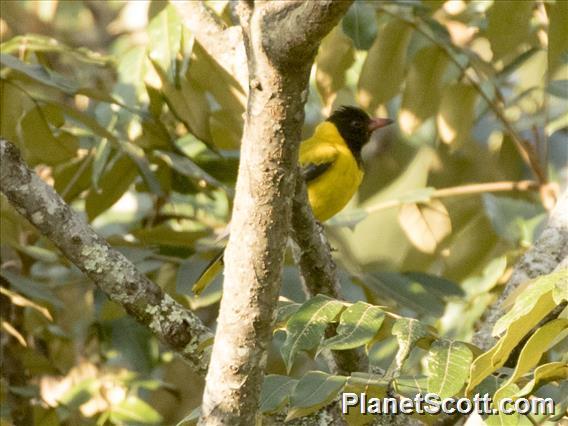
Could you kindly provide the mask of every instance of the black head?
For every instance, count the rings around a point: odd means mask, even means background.
[[[331,114],[327,121],[332,122],[337,128],[340,134],[344,139],[357,160],[360,161],[361,157],[361,148],[368,142],[373,131],[392,123],[391,119],[370,118],[368,114],[360,108],[349,106],[341,106]]]

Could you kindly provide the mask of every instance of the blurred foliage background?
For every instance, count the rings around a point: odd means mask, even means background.
[[[533,243],[559,186],[564,187],[568,172],[568,3],[560,1],[520,1],[411,0],[405,1],[356,1],[338,27],[324,40],[313,67],[304,131],[306,136],[339,104],[358,104],[372,114],[396,118],[398,125],[380,132],[364,151],[366,178],[353,204],[325,225],[340,269],[344,292],[351,301],[365,300],[436,326],[442,336],[469,341],[475,323],[502,288],[516,259]],[[229,221],[248,83],[216,63],[183,26],[176,9],[164,1],[2,1],[0,97],[1,136],[19,145],[29,165],[118,249],[179,302],[195,311],[213,328],[221,292],[220,278],[198,298],[190,292],[194,280],[215,250],[215,239]],[[46,240],[1,198],[2,370],[2,425],[32,420],[35,424],[174,424],[200,403],[203,381],[93,286]],[[283,296],[298,302],[306,299],[290,255],[284,270]],[[391,338],[373,347],[370,362],[385,369],[396,352],[396,341]],[[267,371],[286,374],[277,350],[284,340],[282,333],[276,333]],[[520,192],[495,191],[498,182],[534,180]],[[233,24],[227,1],[206,2],[229,25]],[[327,366],[300,355],[292,374]],[[487,184],[470,191],[464,185]]]

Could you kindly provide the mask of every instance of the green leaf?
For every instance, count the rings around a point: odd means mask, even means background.
[[[70,80],[52,71],[48,70],[44,67],[40,65],[34,65],[25,63],[13,56],[2,53],[0,53],[0,64],[25,75],[35,81],[44,85],[58,89],[67,94],[73,94],[78,90],[78,86],[69,81]]]
[[[91,180],[94,189],[98,191],[99,189],[99,181],[108,163],[112,149],[111,144],[109,140],[103,137],[97,144],[94,157],[92,169]]]
[[[322,349],[341,350],[350,349],[364,345],[372,339],[380,328],[384,318],[384,312],[378,307],[362,302],[357,302],[346,309],[341,315],[339,325],[336,330],[336,335],[323,341],[318,350],[318,354]]]
[[[345,35],[338,25],[324,39],[321,44],[315,61],[316,67],[316,85],[319,93],[322,98],[325,106],[333,103],[335,93],[345,86],[345,77],[346,71],[350,68],[354,61],[354,51],[353,44],[350,38]]]
[[[360,74],[358,84],[357,99],[364,108],[374,112],[378,106],[385,103],[398,94],[405,75],[405,69],[406,54],[412,31],[411,27],[396,19],[392,19],[380,28],[379,33],[369,51]]]
[[[558,272],[564,272],[564,276],[560,275],[557,280],[554,284],[553,293],[553,299],[556,304],[559,305],[563,302],[568,300],[568,271],[564,270]]]
[[[418,281],[410,278],[402,274],[393,272],[374,272],[362,274],[360,278],[368,287],[376,292],[381,297],[387,296],[397,302],[401,305],[418,312],[435,316],[441,316],[444,311],[444,304],[441,298],[431,292],[423,285]]]
[[[182,30],[181,20],[176,9],[172,4],[169,4],[149,22],[147,29],[149,44],[148,54],[151,59],[159,64],[167,72],[169,81],[174,82],[176,73],[176,57],[180,51]]]
[[[442,399],[456,395],[461,390],[469,375],[469,369],[473,358],[473,354],[467,345],[460,342],[445,340],[437,340],[431,346],[427,357],[428,373],[428,392],[434,393],[440,396]]]
[[[10,54],[16,54],[23,49],[27,52],[46,52],[63,54],[71,56],[75,59],[79,60],[88,64],[100,65],[105,66],[113,64],[114,60],[109,56],[104,56],[85,47],[75,48],[70,47],[51,37],[38,34],[27,34],[13,37],[0,45],[0,49],[3,53]]]
[[[129,395],[125,400],[118,404],[112,405],[110,417],[111,421],[121,424],[125,422],[135,422],[143,424],[158,424],[162,422],[162,416],[150,405],[141,399],[133,395]]]
[[[442,78],[448,62],[448,58],[441,48],[437,47],[425,47],[416,54],[408,72],[402,102],[398,119],[401,130],[408,135],[413,134],[422,124],[427,119],[436,114],[441,99],[442,83]]]
[[[547,92],[559,98],[568,99],[568,79],[559,80],[549,81],[547,88]]]
[[[305,303],[291,316],[286,325],[286,329],[287,337],[281,349],[281,353],[288,372],[291,370],[296,355],[299,351],[311,349],[318,346],[324,337],[325,330],[329,323],[334,320],[339,313],[344,307],[343,303],[322,295],[317,295]]]
[[[310,371],[303,376],[296,386],[290,398],[290,406],[286,420],[287,421],[308,415],[327,405],[334,400],[345,384],[347,378],[343,376],[330,375],[320,371]]]
[[[411,318],[400,318],[395,321],[392,330],[392,334],[396,337],[399,347],[395,359],[397,370],[400,371],[404,362],[408,357],[410,353],[419,340],[423,339],[429,336],[429,331],[427,327],[419,321]]]
[[[368,401],[371,398],[385,398],[389,389],[389,381],[381,378],[379,374],[353,372],[348,379],[342,392],[343,393],[353,393],[358,394],[365,393]],[[359,407],[347,407],[343,406],[342,409],[348,411],[344,416],[348,425],[352,425],[355,426],[369,424],[372,420],[368,414],[361,414]]]
[[[555,281],[554,274],[550,274],[534,281],[532,285],[526,288],[517,299],[513,308],[497,321],[492,334],[497,335],[506,332],[493,347],[476,358],[471,365],[469,383],[465,394],[471,394],[475,387],[489,375],[503,366],[511,353],[522,339],[556,306],[552,298],[552,289]]]
[[[470,296],[484,294],[492,290],[492,289],[505,272],[507,265],[507,260],[506,256],[500,256],[490,261],[484,268],[481,274],[467,279],[462,283],[462,287]]]
[[[100,384],[95,378],[90,378],[81,381],[73,386],[58,399],[59,404],[60,403],[70,410],[75,410],[90,400],[96,393]]]
[[[499,59],[508,54],[516,53],[518,45],[528,40],[531,32],[531,19],[533,12],[534,1],[530,1],[516,2],[500,1],[493,3],[487,14],[488,23],[487,36],[491,44],[495,59]]]
[[[542,356],[550,347],[553,343],[559,341],[565,333],[568,328],[568,319],[557,319],[547,323],[543,326],[537,329],[528,340],[521,351],[514,372],[494,395],[494,401],[500,401],[506,388],[511,384],[516,383],[522,376],[533,368],[537,366]]]
[[[36,106],[30,110],[22,117],[19,125],[21,130],[21,136],[24,146],[24,153],[28,162],[34,164],[41,163],[51,165],[55,165],[65,161],[74,157],[78,147],[78,142],[75,138],[68,134],[62,133],[59,137],[55,137],[50,127],[50,122],[48,122],[48,112],[54,113],[54,107],[49,106],[42,108]],[[60,117],[55,116],[58,122]]]
[[[178,172],[196,181],[200,187],[205,187],[207,184],[217,188],[221,188],[231,193],[232,193],[232,189],[228,188],[222,183],[206,172],[189,158],[171,152],[156,150],[153,154],[162,160],[169,166]]]
[[[444,88],[437,118],[437,122],[438,132],[442,141],[447,144],[452,146],[454,149],[461,146],[469,140],[471,131],[475,117],[475,108],[477,96],[477,91],[470,85],[463,83],[455,83]]]
[[[155,244],[160,245],[184,247],[191,247],[194,242],[210,234],[209,232],[204,230],[187,230],[179,229],[176,224],[170,221],[150,228],[137,229],[131,233],[146,245],[151,245]]]
[[[427,291],[427,292],[437,296],[442,299],[445,300],[451,297],[463,297],[465,293],[464,292],[459,284],[443,277],[421,272],[409,272],[402,274],[412,281],[421,284]]]
[[[365,210],[361,209],[350,209],[345,212],[339,214],[333,217],[325,223],[326,225],[336,227],[346,227],[353,228],[360,222],[366,218],[368,214]]]
[[[141,148],[129,142],[121,142],[120,146],[122,150],[136,165],[141,175],[149,190],[156,196],[161,197],[164,195],[158,180],[151,168],[145,153]]]
[[[287,376],[273,375],[268,375],[264,377],[260,398],[260,411],[263,413],[274,413],[280,410],[287,403],[290,396],[298,381],[297,380]]]
[[[567,280],[565,271],[558,271],[547,275],[543,275],[531,281],[516,299],[513,307],[495,323],[492,335],[497,336],[507,329],[511,328],[512,324],[523,318],[543,316],[555,307],[555,303],[552,297],[553,289],[557,283],[566,283]]]
[[[497,234],[502,238],[513,243],[517,243],[522,236],[522,223],[543,213],[543,210],[541,206],[522,200],[505,197],[497,197],[491,194],[483,194],[483,201],[485,212]]]
[[[486,417],[485,424],[488,426],[519,426],[519,413],[515,412],[511,414],[505,414],[500,412],[497,414],[491,414]],[[511,384],[502,390],[502,397],[511,397],[516,394],[520,390],[516,384]],[[493,408],[495,409],[499,409],[494,403]]]
[[[398,393],[406,397],[410,398],[414,398],[418,394],[426,394],[428,391],[428,377],[424,375],[416,375],[412,376],[402,376],[395,378],[393,382],[394,388]]]
[[[32,299],[47,302],[57,307],[63,307],[63,303],[61,301],[46,284],[40,283],[9,271],[5,269],[0,270],[0,275],[9,282],[12,287],[20,293]]]
[[[546,3],[547,13],[549,18],[548,39],[548,71],[549,75],[554,75],[554,72],[563,64],[562,55],[565,55],[568,50],[568,39],[566,36],[566,29],[568,26],[568,3],[564,1],[557,1],[553,3]]]
[[[124,195],[124,193],[128,190],[138,174],[136,166],[128,156],[120,153],[112,162],[112,164],[106,170],[100,180],[99,191],[92,188],[86,198],[85,207],[89,221],[91,221],[100,214],[109,208]]]
[[[539,366],[534,370],[533,377],[514,397],[522,397],[526,395],[533,394],[538,388],[547,383],[553,381],[557,381],[568,380],[568,365],[564,362],[553,362],[545,364]]]
[[[34,105],[30,99],[24,96],[22,90],[17,87],[9,80],[0,79],[0,133],[2,137],[13,142],[21,148],[19,141],[19,135],[17,127],[13,123],[18,123],[24,113],[33,107]]]
[[[280,300],[278,305],[275,323],[275,329],[277,329],[285,326],[286,323],[293,314],[296,313],[301,306],[301,304],[288,301],[284,301]]]
[[[450,234],[452,229],[449,214],[442,202],[433,198],[429,203],[420,203],[404,204],[400,209],[398,217],[400,225],[408,238],[416,248],[425,253],[432,254],[435,252],[439,244]]]
[[[377,28],[375,16],[376,14],[372,5],[366,2],[356,1],[353,5],[343,17],[342,22],[342,29],[353,41],[356,48],[362,50],[369,49],[375,39],[377,32]]]

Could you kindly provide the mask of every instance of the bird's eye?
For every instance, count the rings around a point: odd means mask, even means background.
[[[363,127],[362,126],[363,122],[362,124],[360,121],[355,120],[351,122],[351,126],[357,128]]]

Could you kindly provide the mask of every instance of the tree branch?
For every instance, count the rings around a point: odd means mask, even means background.
[[[344,300],[336,272],[336,265],[333,259],[329,245],[325,236],[315,220],[308,202],[305,182],[301,175],[297,173],[296,184],[296,192],[293,200],[292,221],[292,236],[298,247],[297,260],[308,294],[313,297],[318,294],[323,294],[335,299]],[[368,361],[361,347],[352,350],[332,351],[333,363],[331,369],[337,374],[348,375],[355,371],[366,371],[368,367]],[[331,337],[334,333],[334,329],[328,329],[327,334]]]
[[[231,75],[235,77],[245,91],[247,90],[248,75],[247,62],[243,40],[242,29],[238,26],[228,27],[205,5],[203,1],[190,1],[170,0],[182,18],[184,24],[195,37],[198,42],[215,61]]]
[[[275,308],[280,288],[282,267],[291,218],[292,197],[295,191],[297,161],[309,74],[316,50],[322,37],[337,23],[349,4],[333,7],[327,2],[305,2],[310,7],[297,9],[309,12],[308,18],[297,13],[284,16],[272,14],[285,2],[240,2],[237,7],[248,61],[250,86],[229,242],[225,254],[225,279],[216,335],[203,398],[201,424],[214,425],[222,424],[255,425],[261,384],[267,357],[267,349],[271,340]],[[284,58],[277,49],[266,49],[266,42],[272,30],[283,45],[296,46],[293,53],[299,57],[294,67],[276,67],[276,63]],[[297,44],[297,38],[306,38],[301,45]]]
[[[485,350],[494,345],[496,340],[492,335],[492,331],[497,320],[505,313],[502,306],[505,300],[522,284],[531,279],[559,270],[568,268],[568,189],[559,198],[556,206],[551,213],[546,227],[532,248],[525,253],[515,266],[513,273],[500,297],[489,309],[481,326],[474,336],[473,343]]]
[[[269,2],[264,9],[264,14],[263,18],[265,27],[263,46],[272,60],[281,65],[288,65],[294,63],[304,63],[314,56],[319,46],[319,41],[336,25],[352,4],[352,0],[320,0],[318,1],[294,2]]]
[[[158,338],[177,352],[200,374],[205,374],[209,359],[209,342],[213,337],[210,332],[195,315],[176,302],[145,276],[121,253],[111,248],[107,242],[92,230],[79,214],[73,211],[52,188],[30,170],[21,158],[19,150],[12,144],[2,139],[0,143],[0,189],[16,210],[35,226],[38,230],[58,247],[65,256],[83,272],[112,300],[120,305],[139,322],[148,327]]]

